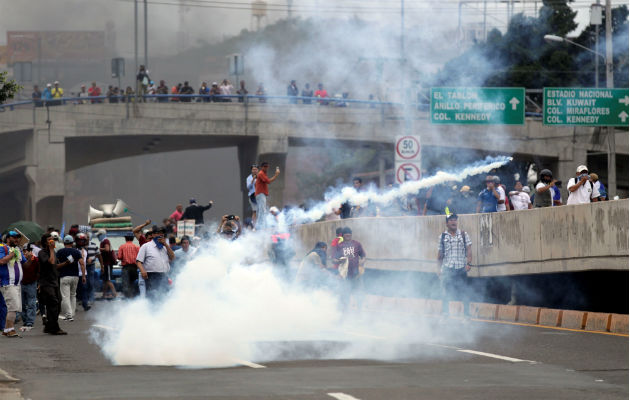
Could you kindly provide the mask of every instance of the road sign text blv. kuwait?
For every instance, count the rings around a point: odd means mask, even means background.
[[[543,105],[543,124],[548,125],[606,126],[628,126],[629,116],[629,89],[589,88],[544,88]]]
[[[523,125],[525,120],[525,88],[471,88],[461,87],[459,88],[431,88],[431,123],[438,124],[517,125]]]

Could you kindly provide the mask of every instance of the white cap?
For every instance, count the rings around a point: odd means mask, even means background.
[[[530,193],[530,189],[529,186],[524,186],[522,190],[524,191],[522,192]]]
[[[54,84],[59,84],[59,81],[55,81]]]
[[[578,165],[576,172],[579,173],[584,170],[588,171],[588,167],[584,165],[580,165],[579,167]]]
[[[273,214],[277,214],[279,213],[279,209],[277,207],[273,206],[271,208],[270,206],[269,212]]]

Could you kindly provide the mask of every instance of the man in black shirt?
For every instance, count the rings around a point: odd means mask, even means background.
[[[80,275],[83,285],[86,281],[86,272],[85,263],[81,251],[73,247],[74,243],[74,238],[70,235],[64,236],[64,248],[57,251],[57,258],[60,263],[66,263],[66,265],[59,270],[61,299],[61,314],[60,319],[69,321],[73,321],[76,308],[76,295]]]
[[[190,204],[185,210],[183,214],[181,219],[184,220],[190,219],[194,219],[196,225],[204,225],[203,211],[204,212],[212,207],[213,203],[214,202],[210,201],[207,206],[199,206],[196,201],[193,197],[189,202]]]
[[[59,328],[58,321],[61,295],[59,289],[59,280],[58,269],[63,267],[65,264],[57,264],[55,252],[55,242],[51,237],[50,233],[45,233],[41,239],[42,248],[37,255],[40,268],[39,286],[40,286],[39,300],[46,309],[46,313],[44,333],[48,333],[54,335],[66,335],[67,333]]]

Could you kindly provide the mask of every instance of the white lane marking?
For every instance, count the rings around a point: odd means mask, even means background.
[[[9,373],[2,369],[0,369],[0,374],[4,376],[6,379],[7,380],[15,382],[17,382],[21,380],[16,378],[8,374]]]
[[[476,351],[472,350],[461,349],[456,351],[472,354],[493,358],[500,359],[505,361],[516,362],[526,362],[535,363],[534,361],[528,360],[524,360],[495,354]]]
[[[91,326],[100,329],[114,331],[115,329],[111,327],[103,325],[95,324],[94,324]]]
[[[347,394],[339,392],[335,393],[327,393],[327,395],[332,397],[338,400],[361,400],[357,398]]]
[[[263,368],[267,368],[266,366],[259,364],[254,363],[249,361],[236,359],[234,361],[239,364],[242,365],[252,368],[256,369]]]

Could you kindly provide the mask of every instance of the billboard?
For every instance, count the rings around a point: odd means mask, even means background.
[[[106,57],[105,36],[104,31],[7,31],[7,56],[9,65],[15,62],[58,62],[63,61],[82,62],[102,62]]]

